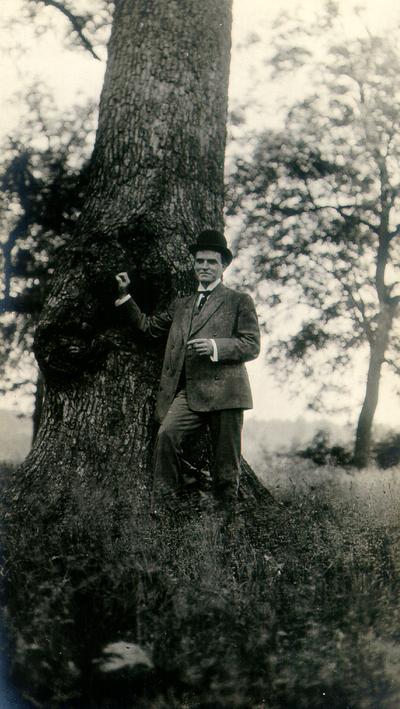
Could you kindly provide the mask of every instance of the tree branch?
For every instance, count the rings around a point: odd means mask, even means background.
[[[63,14],[67,18],[71,25],[73,30],[78,36],[83,46],[95,59],[100,61],[100,57],[96,53],[92,44],[84,33],[85,22],[82,17],[71,12],[65,4],[57,0],[33,0],[38,4],[40,3],[46,6],[54,8]]]
[[[371,328],[370,323],[365,311],[365,305],[360,295],[358,301],[354,296],[353,292],[349,285],[342,281],[342,286],[348,295],[353,306],[354,311],[359,313],[360,317],[359,322],[364,332],[370,344],[373,340],[373,332]]]
[[[348,216],[345,210],[350,209],[354,210],[354,204],[346,205],[341,205],[337,202],[336,206],[332,205],[318,205],[315,200],[312,194],[307,178],[304,180],[310,200],[314,207],[314,211],[318,211],[326,209],[332,209],[338,212],[342,218],[346,219]],[[379,235],[378,228],[365,219],[357,215],[357,219],[359,223],[365,225],[372,231],[373,231]]]
[[[396,374],[400,375],[400,364],[398,364],[392,359],[386,358],[385,356],[384,361],[394,372]]]
[[[388,234],[388,238],[390,241],[394,238],[400,235],[400,223],[394,230],[389,232]]]
[[[301,208],[281,206],[277,204],[271,204],[271,212],[280,212],[284,217],[298,216],[305,214],[310,214],[319,212],[325,210],[331,210],[335,211],[343,217],[344,219],[349,216],[345,210],[350,209],[354,210],[354,204],[343,205],[341,206],[337,205],[337,206],[329,204],[316,204],[311,195],[312,207],[307,207]],[[379,228],[367,220],[357,215],[357,221],[361,224],[367,226],[370,230],[379,235]]]

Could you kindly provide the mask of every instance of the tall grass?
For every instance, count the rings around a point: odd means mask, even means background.
[[[337,469],[318,468],[306,461],[275,459],[261,471],[270,490],[282,502],[260,519],[255,511],[242,511],[237,528],[227,533],[213,508],[181,512],[171,521],[153,522],[146,514],[133,520],[121,502],[119,514],[111,513],[111,502],[100,498],[82,513],[64,512],[57,525],[31,524],[13,526],[11,513],[5,531],[7,608],[14,647],[13,662],[16,677],[26,693],[42,706],[185,708],[252,707],[261,709],[370,708],[396,709],[400,704],[400,633],[399,470],[351,474]],[[96,661],[107,643],[122,640],[140,645],[154,666],[104,675]]]

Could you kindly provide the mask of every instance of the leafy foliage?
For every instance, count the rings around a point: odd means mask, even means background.
[[[79,213],[86,181],[86,167],[93,136],[95,110],[93,106],[74,107],[70,112],[60,116],[50,96],[39,86],[33,86],[27,98],[27,121],[17,134],[6,141],[3,152],[1,184],[2,194],[3,232],[0,243],[0,256],[2,263],[1,288],[2,292],[0,329],[2,333],[2,343],[0,349],[0,367],[4,380],[3,391],[23,387],[26,392],[31,391],[35,377],[35,366],[31,350],[33,333],[45,296],[48,282],[53,272],[55,262],[65,245],[71,238]]]
[[[350,465],[352,461],[352,454],[345,447],[337,444],[331,445],[330,446],[329,435],[326,431],[321,430],[316,433],[310,444],[305,449],[298,451],[298,455],[303,458],[312,460],[314,462],[318,465],[324,465],[329,464],[333,465],[346,466]]]
[[[374,450],[377,464],[381,468],[386,469],[400,464],[400,433],[392,433],[382,440],[375,444]]]

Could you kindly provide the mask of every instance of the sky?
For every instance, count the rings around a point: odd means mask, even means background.
[[[1,0],[0,29],[0,98],[0,140],[6,135],[11,134],[25,113],[22,98],[25,87],[38,80],[49,86],[61,111],[89,96],[97,101],[100,94],[106,62],[96,61],[85,52],[68,49],[65,42],[66,22],[49,8],[44,11],[53,19],[52,31],[36,36],[34,24],[10,28],[8,20],[21,12],[23,0]],[[295,12],[296,0],[234,0],[233,15],[232,54],[230,86],[230,107],[246,102],[254,85],[253,79],[257,76],[262,88],[258,93],[261,109],[249,114],[248,119],[255,129],[261,124],[273,126],[279,119],[277,108],[279,99],[262,80],[266,78],[265,61],[265,41],[243,48],[247,37],[255,33],[263,34],[267,39],[270,26],[279,11],[284,10],[290,14]],[[273,371],[266,369],[262,355],[257,361],[248,365],[253,390],[255,407],[249,415],[258,418],[296,418],[303,415],[306,409],[306,397],[300,393],[294,398],[290,398],[287,389],[276,383]],[[371,28],[391,27],[398,17],[398,0],[366,0],[366,20]],[[387,379],[383,383],[376,421],[388,425],[394,424],[399,415],[399,398],[393,395],[396,381]],[[365,362],[360,360],[352,375],[352,408],[349,414],[336,416],[334,421],[354,426],[362,396],[365,377]],[[341,0],[345,11],[344,32],[349,38],[359,29],[350,12],[353,3],[349,0]],[[323,0],[303,0],[303,5],[310,18],[323,4]],[[301,90],[301,86],[289,83],[280,90],[292,93]],[[14,393],[3,405],[10,406],[19,405]],[[269,345],[264,338],[263,349]],[[14,49],[18,43],[20,50]]]

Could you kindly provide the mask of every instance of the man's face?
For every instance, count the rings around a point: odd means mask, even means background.
[[[225,268],[222,262],[221,254],[217,252],[209,250],[196,251],[194,268],[197,279],[204,287],[213,282],[221,277]]]

